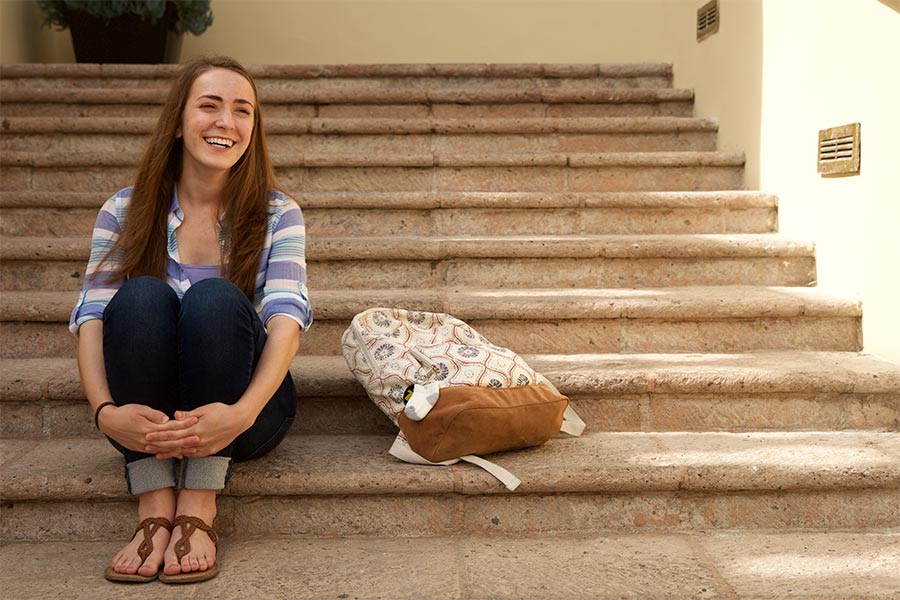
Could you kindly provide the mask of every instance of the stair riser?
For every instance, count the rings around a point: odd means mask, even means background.
[[[286,190],[372,192],[406,191],[413,192],[451,191],[588,192],[647,191],[706,191],[743,189],[743,168],[723,166],[660,167],[648,166],[612,166],[604,168],[586,167],[515,167],[424,167],[420,168],[388,167],[279,168],[275,170],[280,183]],[[100,190],[110,194],[133,183],[134,169],[123,167],[47,168],[33,167],[5,167],[0,185],[4,191],[49,191],[96,192]]]
[[[631,208],[517,209],[480,209],[476,208],[424,210],[353,209],[303,209],[308,237],[366,237],[430,235],[570,235],[645,234],[770,233],[777,229],[777,210],[773,208],[730,209],[726,208],[672,208],[650,209]],[[62,237],[90,235],[100,206],[94,208],[0,208],[0,236]]]
[[[856,351],[862,350],[861,319],[850,317],[740,318],[717,320],[684,320],[670,315],[666,320],[637,318],[498,321],[466,320],[481,333],[497,344],[511,348],[522,354],[605,353],[628,352],[632,353],[743,352],[762,350]],[[75,350],[74,338],[62,322],[5,322],[1,328],[5,342],[0,350],[1,358],[72,357]],[[340,336],[348,325],[348,320],[319,320],[301,339],[299,355],[340,355]]]
[[[818,431],[872,430],[897,431],[900,427],[900,394],[753,394],[736,395],[604,394],[602,389],[595,394],[571,396],[572,405],[585,421],[589,430],[610,432],[657,431]],[[80,398],[72,400],[5,402],[0,405],[0,437],[21,438],[99,437],[87,401]],[[357,396],[324,397],[318,398],[302,397],[298,399],[298,417],[289,435],[393,434],[397,429],[361,392]]]
[[[299,96],[303,94],[326,94],[331,95],[361,93],[391,97],[402,95],[423,95],[427,93],[430,98],[453,94],[463,100],[469,95],[490,95],[493,99],[508,96],[509,100],[540,95],[544,91],[557,92],[569,90],[608,89],[670,88],[673,82],[670,75],[647,75],[636,77],[601,77],[577,78],[555,77],[551,78],[531,77],[412,77],[302,78],[254,77],[255,83],[261,98],[265,98],[267,94],[290,92]],[[168,78],[94,77],[54,77],[4,78],[3,87],[5,91],[22,90],[75,90],[79,89],[96,90],[147,90],[156,97],[165,98],[172,80]]]
[[[492,134],[493,133],[448,135],[438,134],[399,134],[367,135],[345,134],[328,135],[314,134],[268,135],[267,139],[272,156],[286,155],[340,153],[379,154],[395,154],[433,152],[471,154],[488,153],[545,152],[652,152],[675,151],[716,151],[716,133],[712,131],[687,131],[666,133]],[[85,152],[114,156],[140,153],[147,145],[148,135],[71,134],[38,135],[10,134],[0,136],[0,153],[48,151],[60,155]]]
[[[900,527],[900,507],[896,501],[897,489],[862,489],[808,492],[794,491],[759,493],[655,493],[530,495],[523,490],[513,494],[477,496],[304,496],[239,498],[226,495],[219,496],[217,526],[220,534],[238,537],[279,536],[372,536],[415,537],[459,534],[506,535],[600,532],[605,531],[692,531],[722,529],[884,529]],[[136,505],[131,501],[114,500],[101,502],[6,503],[0,529],[2,541],[94,540],[127,539],[133,532]]]
[[[436,287],[517,289],[522,288],[630,288],[711,285],[740,285],[807,286],[815,281],[815,258],[790,257],[753,259],[531,259],[461,259],[441,261],[336,261],[310,262],[309,277],[321,289],[370,289]]]
[[[658,116],[693,117],[693,102],[627,103],[562,103],[558,104],[540,103],[480,104],[342,104],[279,104],[262,102],[262,113],[265,118],[426,118],[430,116],[437,118],[535,118],[622,117],[654,117]],[[5,103],[1,109],[4,117],[157,117],[162,109],[160,104],[103,104]]]
[[[814,257],[767,257],[763,258],[692,258],[626,259],[554,258],[540,259],[459,259],[424,261],[406,260],[308,261],[309,280],[319,289],[363,289],[456,287],[495,288],[571,287],[622,288],[717,285],[809,286],[816,281],[816,266]],[[6,261],[0,267],[0,290],[11,291],[44,290],[80,290],[85,261]]]

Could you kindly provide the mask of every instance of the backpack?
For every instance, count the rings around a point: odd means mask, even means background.
[[[476,455],[539,445],[560,431],[579,436],[586,425],[551,383],[511,350],[494,345],[466,323],[448,314],[385,308],[372,308],[356,315],[342,337],[342,353],[350,369],[376,405],[401,430],[390,450],[390,454],[406,462],[430,465],[450,465],[462,460],[485,469],[514,491],[521,481],[503,468]],[[405,410],[410,393],[424,386],[432,388],[437,384],[439,396],[433,409],[420,421],[412,421]]]

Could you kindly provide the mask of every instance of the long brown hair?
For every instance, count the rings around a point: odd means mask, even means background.
[[[176,135],[191,87],[196,78],[210,69],[221,68],[238,73],[250,83],[254,93],[253,128],[250,142],[244,153],[231,169],[224,193],[222,229],[228,242],[221,258],[225,276],[253,301],[260,258],[266,235],[268,200],[275,186],[273,169],[269,158],[256,86],[249,72],[239,63],[231,58],[217,56],[198,59],[183,66],[171,89],[140,165],[132,194],[124,231],[106,257],[117,255],[123,258],[111,276],[113,282],[146,275],[166,280],[167,250],[167,222],[175,184],[180,175],[183,143]]]

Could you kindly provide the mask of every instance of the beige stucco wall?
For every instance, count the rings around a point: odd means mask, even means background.
[[[892,276],[900,259],[896,183],[889,166],[900,167],[887,141],[897,138],[897,97],[898,0],[721,0],[721,31],[699,44],[694,33],[696,10],[705,0],[354,0],[213,0],[215,23],[203,36],[185,38],[183,58],[209,53],[228,53],[247,63],[526,62],[585,62],[664,61],[675,64],[675,85],[696,90],[695,114],[720,120],[719,145],[722,150],[746,152],[746,188],[773,191],[781,196],[781,227],[785,234],[817,241],[819,278],[822,286],[861,297],[865,307],[865,348],[900,361],[900,331],[893,307],[899,290]],[[4,62],[72,62],[70,35],[39,28],[40,16],[31,0],[0,0],[0,58]],[[815,172],[814,157],[817,129],[857,121],[863,124],[863,172],[858,178],[822,179]],[[857,90],[838,97],[833,86],[842,77]]]
[[[765,0],[763,16],[763,66],[761,187],[780,196],[780,226],[785,235],[816,241],[819,283],[824,288],[859,297],[862,301],[865,349],[900,362],[900,167],[897,141],[900,137],[900,11],[876,0]],[[861,172],[853,177],[823,178],[816,171],[817,130],[855,122],[861,122]]]

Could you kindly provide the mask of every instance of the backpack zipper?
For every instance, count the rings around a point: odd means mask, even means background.
[[[354,319],[352,323],[351,330],[356,341],[361,351],[362,351],[370,369],[374,372],[376,363],[375,364],[374,358],[366,344],[364,339],[358,328],[357,319]]]
[[[407,351],[424,367],[428,368],[428,371],[421,382],[417,381],[414,383],[423,385],[431,382],[440,372],[440,367],[424,354],[418,350],[410,346]]]

